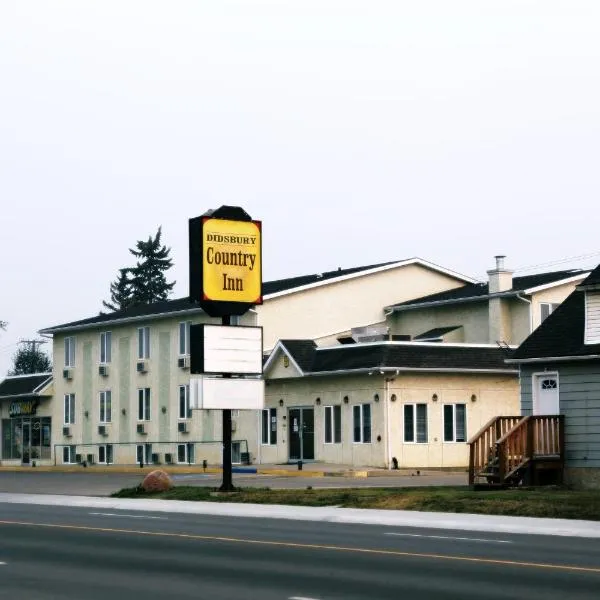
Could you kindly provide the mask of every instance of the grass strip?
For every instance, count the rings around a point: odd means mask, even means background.
[[[284,490],[264,488],[239,488],[236,492],[228,494],[215,494],[215,489],[197,486],[177,486],[166,492],[154,493],[144,492],[140,487],[123,489],[111,495],[118,498],[151,498],[175,500],[267,504],[322,507],[331,506],[354,508],[461,513],[594,520],[600,520],[600,492],[572,490],[564,488],[530,488],[488,491],[475,491],[467,487],[376,488],[328,489],[294,489]]]

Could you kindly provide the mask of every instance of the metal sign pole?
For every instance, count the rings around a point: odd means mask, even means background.
[[[218,491],[222,492],[230,492],[235,490],[232,480],[232,424],[231,409],[223,409],[222,414],[222,436],[223,444],[222,477],[222,484]],[[227,326],[231,325],[231,316],[227,315],[222,317],[222,325]],[[223,378],[230,378],[231,374],[223,374]]]

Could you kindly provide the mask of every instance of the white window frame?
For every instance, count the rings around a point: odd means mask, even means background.
[[[138,335],[138,360],[146,360],[150,358],[150,326],[144,326],[137,329]]]
[[[75,446],[71,445],[67,446],[63,446],[63,464],[76,464],[76,450]],[[68,453],[68,457],[65,461],[65,456],[67,452]]]
[[[194,443],[178,443],[177,445],[176,464],[195,464],[195,456]],[[180,459],[179,451],[183,446],[184,452],[184,459],[182,462]]]
[[[136,444],[136,464],[139,464],[140,460],[139,461],[140,455],[140,450],[141,448],[141,453],[143,460],[144,465],[148,465],[152,464],[152,443],[142,443],[140,444]]]
[[[557,309],[560,304],[561,303],[544,302],[540,302],[540,323],[541,323],[547,318]],[[543,308],[541,307],[547,307],[548,313],[544,318],[543,316]]]
[[[468,440],[468,425],[467,406],[466,402],[458,402],[456,403],[447,403],[442,405],[442,437],[443,443],[450,444],[466,444]],[[464,440],[458,441],[456,439],[456,406],[458,405],[464,406]],[[448,406],[452,407],[452,414],[453,436],[453,440],[446,440],[446,423],[445,410]]]
[[[75,360],[76,340],[75,336],[68,336],[64,338],[65,360],[65,367],[67,368],[75,366]]]
[[[273,407],[269,408],[261,409],[261,423],[260,427],[261,445],[264,446],[277,446],[277,433],[278,421],[277,408]],[[267,435],[265,439],[264,422],[265,414],[267,419]],[[273,429],[275,429],[275,435],[273,435]]]
[[[191,418],[190,400],[190,388],[189,384],[183,384],[178,386],[178,404],[179,402],[178,411],[178,418],[180,421],[187,420]],[[183,406],[184,407],[183,416],[182,415],[182,389],[184,393]]]
[[[324,407],[324,444],[329,445],[341,444],[343,436],[342,431],[342,414],[341,405],[328,405]],[[330,412],[329,432],[327,429],[327,413]],[[336,429],[336,411],[339,417],[339,429]],[[339,440],[336,440],[336,431],[339,431]],[[331,441],[327,441],[328,433]]]
[[[185,357],[190,355],[190,328],[193,322],[189,321],[179,322],[179,351],[179,357]]]
[[[404,444],[429,444],[429,409],[427,403],[418,403],[407,403],[402,405],[402,438]],[[425,406],[425,441],[419,441],[418,429],[417,408],[419,406]],[[406,440],[406,407],[412,407],[412,415],[414,438],[413,440]]]
[[[112,394],[111,390],[103,390],[99,392],[99,422],[102,424],[107,424],[111,423],[112,419]]]
[[[114,464],[114,460],[113,445],[111,444],[102,444],[98,446],[98,464]],[[101,449],[104,453],[104,460],[101,459]],[[110,447],[110,452],[108,451]]]
[[[66,426],[75,424],[75,393],[68,393],[64,394],[63,407],[63,424]]]
[[[102,365],[107,365],[111,363],[112,345],[112,332],[110,331],[100,332],[100,358],[99,363]]]
[[[360,404],[353,405],[352,410],[352,438],[354,444],[372,444],[372,431],[373,413],[371,403],[362,403]],[[369,409],[369,440],[365,442],[365,418],[364,420],[365,409],[368,405]],[[355,408],[359,407],[360,435],[360,440],[356,440],[356,435]]]
[[[151,420],[151,399],[152,397],[151,392],[151,388],[146,387],[144,388],[138,388],[138,410],[137,412],[138,422],[147,422]]]

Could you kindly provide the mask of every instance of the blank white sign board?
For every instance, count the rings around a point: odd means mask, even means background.
[[[209,409],[258,410],[264,408],[264,381],[260,379],[244,379],[205,377],[190,377],[190,409]]]

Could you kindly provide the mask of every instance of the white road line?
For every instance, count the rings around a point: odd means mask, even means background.
[[[92,512],[88,514],[95,516],[118,517],[141,519],[169,520],[165,517],[141,515],[122,514],[116,513],[110,513]]]
[[[491,539],[487,539],[464,537],[443,536],[399,533],[389,532],[391,533],[384,533],[384,535],[392,536],[405,537],[425,538],[434,539],[458,540],[462,541],[485,542],[489,543],[512,544],[512,541]]]
[[[320,600],[318,599],[305,597],[293,596],[295,597],[290,597],[289,600]]]
[[[7,564],[6,562],[0,562],[0,566],[4,565],[8,565]]]

